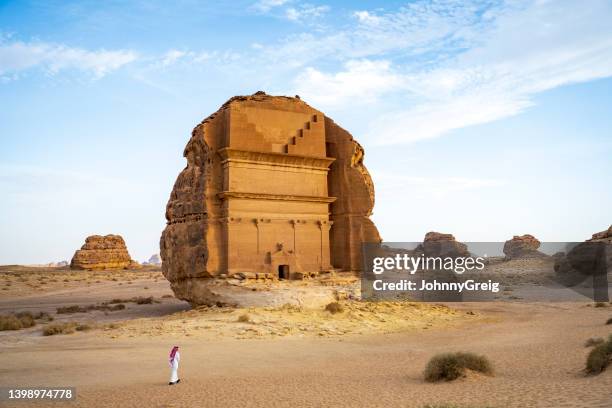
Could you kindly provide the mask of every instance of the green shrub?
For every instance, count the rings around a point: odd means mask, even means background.
[[[328,304],[327,304],[325,308],[325,310],[331,313],[332,314],[340,313],[344,311],[344,309],[342,305],[338,302],[332,302]]]
[[[587,357],[586,366],[586,372],[590,374],[598,374],[604,371],[609,366],[612,359],[612,336],[611,334],[607,341],[600,344],[593,348]]]
[[[424,374],[425,380],[429,382],[446,381],[452,381],[465,375],[467,369],[487,374],[492,374],[493,370],[492,365],[486,357],[477,355],[472,353],[457,352],[455,353],[445,353],[434,356],[428,363],[425,369]]]

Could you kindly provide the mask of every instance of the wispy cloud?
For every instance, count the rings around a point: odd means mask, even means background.
[[[570,1],[522,1],[503,3],[478,3],[447,1],[417,2],[394,13],[378,14],[366,10],[352,13],[358,24],[354,30],[337,32],[323,37],[308,34],[271,52],[280,59],[280,53],[311,56],[300,61],[307,66],[296,76],[294,87],[307,101],[310,97],[324,108],[344,106],[352,109],[355,103],[352,96],[363,96],[368,100],[388,95],[395,97],[396,104],[389,112],[371,120],[371,139],[386,143],[401,143],[440,136],[454,129],[485,123],[518,114],[534,104],[533,97],[538,93],[563,85],[611,76],[612,72],[612,4],[604,1],[592,1],[587,8]],[[315,46],[333,58],[353,60],[360,57],[359,63],[344,63],[339,70],[326,72],[315,68],[318,62],[307,49]]]
[[[25,71],[36,68],[41,69],[50,75],[54,75],[63,70],[77,70],[89,73],[93,78],[98,79],[119,68],[136,60],[138,55],[134,52],[127,50],[100,50],[92,51],[80,48],[69,47],[65,45],[40,42],[26,42],[1,40],[0,45],[0,77],[8,77],[18,75]]]

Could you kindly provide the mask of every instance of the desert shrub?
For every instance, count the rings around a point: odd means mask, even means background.
[[[166,294],[161,297],[163,298],[172,298],[175,296],[168,294]]]
[[[21,322],[16,316],[12,315],[0,315],[0,331],[14,330],[18,330],[22,328],[23,328]]]
[[[48,325],[44,327],[43,331],[43,335],[48,336],[62,334],[69,334],[74,333],[76,328],[77,324],[73,322],[65,322],[63,323],[53,323]]]
[[[120,303],[115,305],[111,306],[105,303],[99,305],[94,305],[82,306],[76,305],[68,306],[57,308],[57,313],[61,314],[84,313],[95,310],[106,311],[116,311],[125,309],[125,305]]]
[[[51,315],[46,312],[42,312],[42,311],[34,315],[34,319],[37,320],[53,321],[54,319]]]
[[[609,305],[605,302],[596,302],[594,305],[594,307],[599,308],[606,307]]]
[[[586,366],[586,372],[590,374],[598,374],[602,372],[610,365],[612,358],[612,336],[611,334],[607,341],[600,344],[593,348],[587,357]]]
[[[591,347],[596,346],[603,343],[604,341],[604,339],[599,337],[600,338],[589,338],[585,343],[585,347]]]
[[[80,324],[78,324],[75,326],[75,330],[78,331],[87,331],[92,329],[93,328],[91,325],[84,323]]]
[[[611,325],[612,323],[612,318],[610,318],[606,321],[606,325]]]
[[[325,310],[331,313],[332,314],[340,313],[344,311],[344,309],[342,305],[340,303],[336,302],[332,302],[328,304],[327,304],[325,308]]]
[[[247,323],[251,321],[250,317],[249,315],[245,313],[240,315],[237,320],[238,322]]]
[[[88,311],[87,308],[82,307],[78,305],[73,305],[69,306],[66,306],[57,308],[56,310],[57,314],[65,314],[80,313],[84,313]]]
[[[21,323],[23,328],[32,327],[36,324],[34,317],[34,316],[31,312],[27,311],[23,312],[19,312],[14,315],[19,319]]]
[[[474,354],[474,353],[457,352],[455,353],[445,353],[434,356],[428,363],[425,369],[424,374],[425,380],[429,382],[435,382],[443,380],[448,381],[454,380],[465,375],[467,369],[487,374],[493,374],[492,365],[486,357]]]
[[[137,297],[133,299],[134,303],[139,304],[152,304],[154,301],[152,296],[148,297]]]
[[[477,407],[461,405],[452,404],[448,403],[442,403],[440,404],[427,404],[422,407],[425,408],[477,408]],[[489,408],[491,407],[484,406],[481,408]]]

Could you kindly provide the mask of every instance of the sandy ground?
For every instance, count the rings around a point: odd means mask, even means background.
[[[49,312],[59,321],[91,322],[95,330],[46,337],[41,335],[42,324],[18,331],[0,332],[0,386],[76,386],[78,400],[68,403],[1,403],[7,406],[137,407],[326,406],[420,407],[435,403],[451,403],[469,407],[612,407],[612,370],[597,376],[585,376],[582,370],[589,349],[583,346],[589,337],[606,337],[612,330],[605,322],[612,314],[612,307],[594,307],[588,301],[534,302],[528,296],[538,290],[529,286],[515,286],[502,296],[522,300],[439,305],[345,302],[344,312],[333,315],[322,310],[301,310],[294,308],[253,308],[249,309],[205,308],[191,310],[186,303],[166,296],[172,292],[157,270],[110,273],[51,271],[44,289],[35,288],[39,272],[0,269],[0,283],[12,282],[8,289],[0,292],[0,313],[24,310]],[[446,351],[471,351],[488,356],[495,368],[495,376],[470,377],[450,383],[430,384],[423,382],[422,371],[431,356]],[[129,299],[135,296],[153,296],[155,303],[139,305],[127,302],[125,310],[113,312],[96,311],[66,315],[54,313],[60,306],[99,304],[115,298]],[[168,387],[167,352],[173,344],[181,345],[180,385]],[[250,322],[237,322],[240,315],[248,315]]]

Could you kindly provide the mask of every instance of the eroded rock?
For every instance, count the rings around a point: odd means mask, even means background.
[[[69,266],[73,269],[95,270],[112,269],[123,269],[139,267],[138,263],[132,260],[128,252],[125,242],[121,236],[117,235],[109,235],[103,236],[97,235],[93,235],[86,238],[85,243],[80,249],[76,251]]]
[[[451,234],[440,233],[431,231],[427,233],[422,244],[417,247],[417,252],[422,252],[427,257],[449,257],[453,258],[462,257],[469,257],[470,255],[466,244],[456,241],[455,237]]]
[[[527,234],[520,236],[515,236],[510,240],[506,241],[504,245],[503,251],[507,259],[511,259],[544,256],[538,249],[540,246],[540,241],[536,239],[533,235]]]
[[[334,270],[361,272],[361,242],[380,242],[378,231],[370,219],[374,202],[373,183],[363,163],[364,151],[348,132],[298,98],[269,96],[260,91],[252,95],[233,97],[195,128],[184,152],[188,164],[177,178],[166,208],[167,225],[160,239],[162,269],[177,297],[198,304],[207,303],[207,297],[219,301],[207,285],[211,279],[223,276],[250,279],[262,276],[280,280],[303,279]]]

